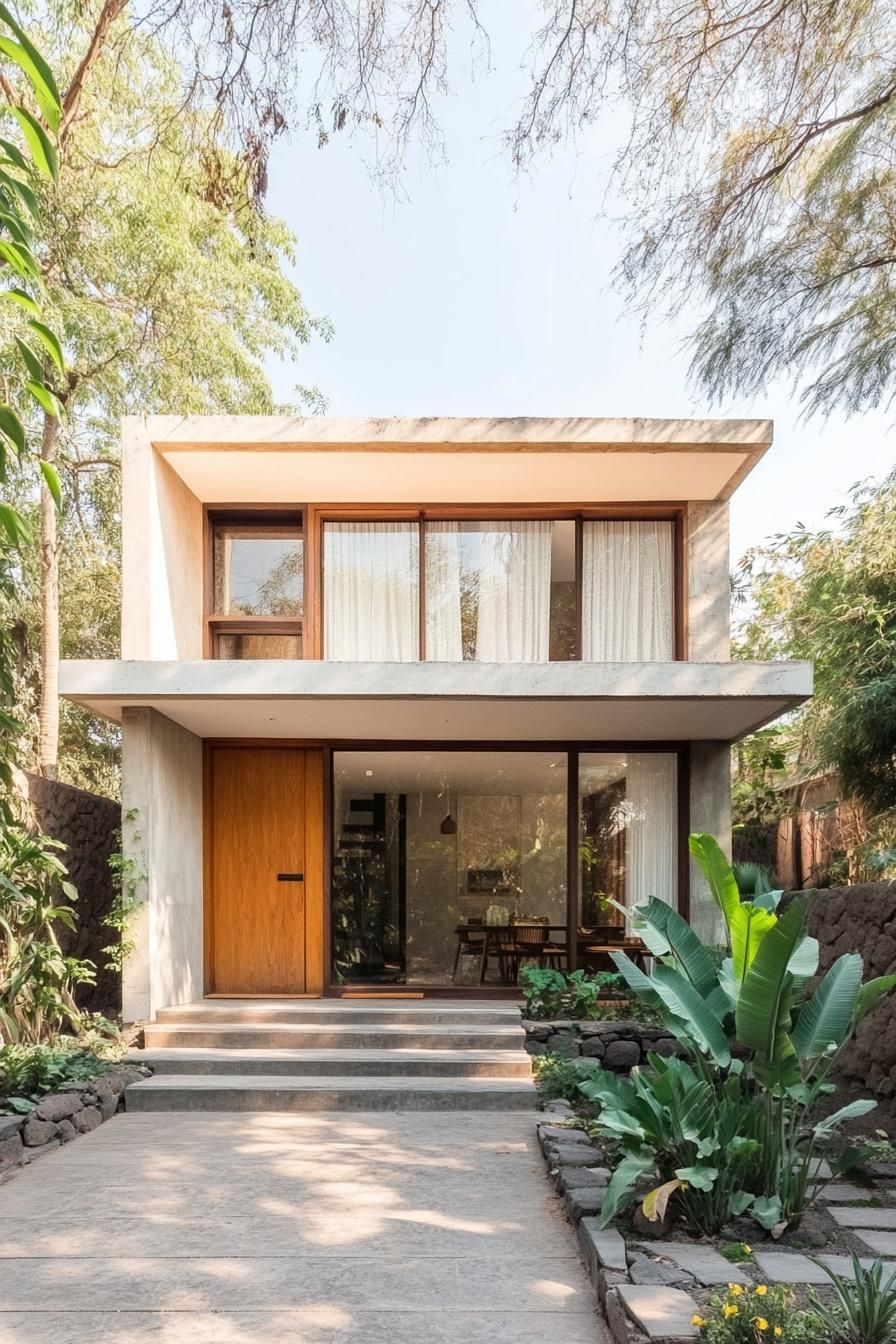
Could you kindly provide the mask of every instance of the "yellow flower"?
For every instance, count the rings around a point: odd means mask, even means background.
[[[755,1289],[756,1295],[763,1296],[767,1294],[768,1290],[767,1286],[763,1284],[759,1284]]]
[[[754,1320],[754,1324],[759,1331],[765,1331],[769,1329],[769,1322],[763,1317],[756,1317]]]
[[[782,1327],[776,1325],[773,1332],[776,1337],[780,1337],[783,1333]]]
[[[695,1315],[691,1319],[691,1324],[697,1327],[702,1327],[706,1325],[706,1320],[699,1315]]]
[[[736,1305],[728,1304],[723,1307],[723,1317],[728,1318],[739,1314],[739,1309]]]
[[[752,1254],[752,1247],[746,1243],[742,1243],[742,1250],[747,1254]]]
[[[729,1283],[728,1286],[729,1293],[733,1296],[738,1296],[742,1295],[743,1291],[742,1287],[735,1283]]]

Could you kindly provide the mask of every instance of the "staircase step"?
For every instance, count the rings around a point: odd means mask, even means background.
[[[303,1049],[280,1050],[266,1049],[241,1049],[237,1050],[152,1048],[131,1052],[128,1061],[152,1066],[155,1077],[186,1074],[197,1076],[228,1074],[301,1077],[306,1075],[323,1076],[382,1077],[531,1078],[530,1057],[522,1050],[481,1050],[337,1049],[325,1050]]]
[[[237,1023],[242,1024],[273,1023],[304,1025],[380,1025],[417,1027],[446,1026],[460,1027],[503,1026],[520,1028],[520,1009],[512,1003],[483,1007],[421,999],[394,1000],[369,998],[361,1000],[243,1000],[219,999],[159,1009],[155,1024]]]
[[[523,1048],[524,1036],[521,1025],[404,1025],[360,1023],[317,1024],[313,1023],[217,1021],[207,1023],[172,1022],[148,1025],[143,1032],[147,1048],[310,1048],[314,1049],[351,1048],[379,1050],[393,1048],[418,1049],[494,1049]]]
[[[310,1076],[286,1079],[282,1076],[185,1074],[157,1076],[132,1085],[126,1090],[127,1111],[373,1111],[444,1110],[461,1111],[534,1109],[536,1094],[532,1081],[501,1078],[456,1079],[427,1077],[411,1080],[405,1077]]]

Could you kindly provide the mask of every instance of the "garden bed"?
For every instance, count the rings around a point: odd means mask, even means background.
[[[776,1241],[746,1220],[736,1220],[717,1238],[693,1238],[675,1224],[650,1224],[640,1215],[618,1219],[618,1226],[601,1229],[601,1211],[611,1172],[611,1159],[581,1126],[568,1100],[550,1100],[538,1122],[538,1138],[548,1171],[572,1223],[603,1314],[617,1344],[673,1344],[705,1337],[706,1322],[747,1314],[758,1323],[756,1338],[787,1339],[795,1308],[810,1308],[791,1337],[805,1344],[829,1344],[830,1330],[821,1322],[811,1326],[811,1294],[823,1302],[834,1299],[833,1286],[822,1265],[850,1279],[853,1253],[867,1263],[882,1258],[884,1279],[896,1269],[896,1164],[868,1162],[852,1182],[832,1182],[824,1188],[799,1226]],[[822,1164],[818,1177],[828,1175]]]
[[[28,1110],[17,1114],[0,1114],[0,1181],[6,1180],[24,1165],[95,1129],[124,1106],[124,1090],[129,1084],[149,1075],[151,1070],[141,1065],[114,1064],[92,1079],[66,1082],[44,1095]]]

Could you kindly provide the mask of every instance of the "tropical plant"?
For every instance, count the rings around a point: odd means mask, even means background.
[[[807,932],[808,896],[799,896],[778,916],[779,892],[762,892],[743,902],[730,866],[713,836],[692,834],[689,845],[724,916],[728,948],[708,948],[673,907],[652,897],[634,913],[639,930],[657,961],[650,977],[619,951],[612,958],[633,992],[661,1013],[666,1029],[685,1045],[705,1095],[719,1098],[733,1076],[735,1091],[752,1098],[750,1124],[737,1138],[759,1141],[755,1173],[740,1172],[740,1185],[734,1188],[728,1166],[739,1163],[739,1145],[716,1143],[714,1135],[697,1134],[704,1147],[684,1178],[668,1167],[641,1116],[627,1137],[641,1141],[642,1151],[620,1164],[605,1220],[653,1165],[664,1183],[674,1179],[708,1193],[718,1180],[733,1190],[730,1213],[749,1213],[776,1236],[798,1217],[823,1183],[818,1164],[843,1122],[873,1110],[875,1101],[858,1099],[822,1117],[821,1100],[836,1089],[828,1078],[842,1049],[860,1023],[896,985],[896,976],[879,977],[862,985],[862,958],[850,953],[837,958],[811,995],[806,985],[818,968],[818,944]],[[668,1067],[654,1059],[643,1082],[642,1099],[649,1106],[648,1091],[667,1088]],[[830,1163],[836,1173],[855,1157],[845,1156]],[[718,1215],[723,1202],[712,1201]]]
[[[590,975],[583,970],[570,973],[530,964],[520,967],[519,983],[523,993],[525,1016],[533,1020],[570,1019],[577,1020],[596,1019],[602,1016],[603,1010],[599,1002],[601,994],[610,987],[621,983],[621,977],[614,973],[607,972]]]
[[[741,1285],[731,1282],[726,1289],[714,1292],[703,1312],[692,1317],[692,1323],[700,1328],[700,1337],[708,1344],[835,1344],[835,1338],[825,1332],[825,1327],[819,1315],[814,1312],[797,1309],[794,1291],[789,1286]]]
[[[865,1269],[857,1256],[852,1254],[852,1277],[837,1274],[821,1261],[816,1262],[832,1281],[837,1301],[833,1307],[813,1293],[812,1300],[815,1310],[828,1331],[828,1338],[840,1344],[891,1344],[896,1336],[896,1270],[885,1279],[883,1263],[879,1258]]]
[[[90,962],[63,956],[53,925],[58,922],[73,928],[76,920],[72,904],[78,896],[56,851],[63,847],[43,835],[32,836],[21,825],[0,825],[0,1038],[11,1042],[38,1043],[65,1025],[77,1025],[80,1017],[73,995],[75,985],[94,982],[95,969]]]
[[[569,1058],[554,1054],[534,1056],[532,1062],[536,1085],[540,1098],[544,1101],[565,1099],[578,1109],[585,1109],[580,1085],[584,1079],[600,1071],[600,1066],[596,1060],[582,1057]],[[589,1115],[592,1109],[588,1106]]]
[[[69,1082],[85,1081],[103,1074],[109,1067],[109,1061],[98,1056],[93,1050],[84,1048],[74,1038],[53,1044],[12,1044],[0,1046],[0,1112],[23,1112],[31,1109],[41,1096]]]

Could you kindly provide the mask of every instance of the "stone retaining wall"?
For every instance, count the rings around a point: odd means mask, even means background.
[[[629,1020],[589,1021],[558,1021],[548,1022],[524,1020],[527,1052],[531,1055],[556,1054],[567,1058],[584,1057],[600,1060],[606,1068],[622,1073],[645,1061],[650,1052],[666,1056],[682,1053],[679,1043],[661,1027],[653,1027]]]
[[[105,969],[102,948],[113,942],[116,934],[101,922],[111,907],[116,892],[108,861],[118,846],[117,833],[121,824],[121,806],[112,800],[63,783],[26,772],[17,772],[16,781],[20,792],[27,800],[35,823],[41,831],[64,845],[61,857],[78,892],[77,923],[73,931],[61,925],[56,931],[65,954],[92,961],[97,968],[96,985],[78,987],[76,995],[79,1006],[86,1011],[116,1014],[121,1006],[120,976]]]
[[[71,1082],[44,1096],[30,1112],[20,1115],[0,1116],[0,1182],[16,1169],[76,1138],[91,1131],[124,1107],[124,1090],[129,1084],[149,1075],[150,1069],[137,1065],[118,1065],[94,1079],[86,1082]]]

